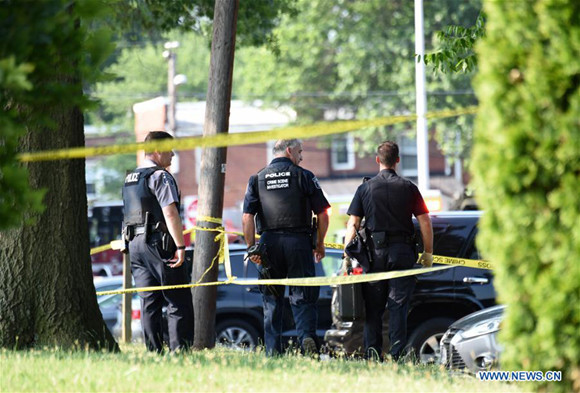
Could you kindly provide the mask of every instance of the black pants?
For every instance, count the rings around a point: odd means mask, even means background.
[[[310,235],[305,233],[287,233],[265,232],[259,241],[265,243],[269,261],[271,265],[271,278],[285,278],[314,277],[316,273]],[[309,337],[317,341],[316,329],[317,325],[317,303],[320,287],[289,286],[289,298],[298,336],[298,341],[301,346],[304,338]],[[276,294],[272,293],[266,286],[261,286],[260,289],[263,295],[264,319],[264,336],[267,355],[281,354],[283,350],[282,340],[284,309],[284,298],[285,286],[275,286]]]
[[[377,356],[382,358],[383,337],[382,332],[382,320],[386,305],[389,312],[389,338],[391,346],[389,353],[396,361],[401,356],[407,342],[407,315],[409,302],[414,289],[416,280],[414,276],[364,283],[362,284],[362,288],[366,314],[364,332],[365,352],[367,356]],[[385,248],[376,250],[374,262],[370,273],[411,269],[416,261],[415,254],[412,246],[404,243],[394,243]]]
[[[163,352],[163,337],[164,325],[162,312],[163,306],[167,304],[167,329],[169,336],[169,344],[171,351],[188,348],[192,345],[194,336],[194,320],[191,290],[187,288],[158,291],[139,292],[141,300],[141,321],[144,334],[145,344],[149,351]],[[161,258],[155,244],[146,244],[143,235],[137,235],[130,243],[129,247],[132,273],[137,287],[160,286],[186,284],[191,283],[186,263],[177,268],[168,267]],[[153,235],[150,243],[155,243],[157,238]]]

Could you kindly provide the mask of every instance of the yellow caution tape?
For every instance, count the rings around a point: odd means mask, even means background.
[[[101,146],[95,147],[82,147],[35,152],[21,153],[18,158],[24,162],[57,160],[64,159],[83,158],[102,155],[122,154],[133,153],[139,150],[153,151],[190,150],[199,147],[223,147],[258,143],[262,143],[271,140],[294,138],[309,138],[355,131],[363,128],[390,125],[417,120],[417,115],[405,115],[403,116],[392,116],[366,120],[360,120],[325,122],[302,126],[292,126],[269,131],[234,133],[221,133],[209,136],[158,140],[151,141],[146,143],[137,143]],[[477,107],[472,106],[454,110],[446,110],[426,113],[426,118],[444,118],[477,113]]]
[[[91,249],[90,251],[90,255],[92,255],[108,250],[112,248],[111,245],[112,244],[105,244]]]
[[[232,284],[245,286],[250,285],[279,285],[302,286],[339,285],[370,282],[402,277],[434,272],[452,268],[454,266],[440,266],[436,267],[415,269],[356,275],[325,277],[292,278],[280,279],[262,279],[264,280],[252,279],[248,280],[244,279],[240,280],[233,276],[231,280],[213,282],[189,284],[135,288],[97,292],[98,296],[103,295],[131,293],[146,291],[151,291],[180,289],[204,286],[208,286]]]
[[[492,263],[482,260],[475,260],[462,258],[458,258],[443,256],[433,255],[433,262],[439,264],[443,264],[455,266],[462,266],[474,268],[493,270],[494,268]]]
[[[132,293],[146,291],[166,290],[230,284],[241,285],[279,285],[302,286],[339,285],[376,281],[428,273],[447,269],[457,266],[461,266],[492,270],[494,265],[485,261],[434,255],[434,263],[448,265],[426,268],[414,269],[357,275],[328,277],[289,278],[279,279],[266,279],[262,280],[252,279],[248,280],[244,279],[239,280],[231,274],[231,263],[229,253],[229,246],[225,236],[230,233],[242,235],[242,233],[225,231],[224,227],[209,228],[200,226],[196,226],[183,232],[190,233],[196,230],[219,232],[213,240],[220,243],[219,251],[208,268],[196,283],[178,285],[149,287],[97,292],[97,295]],[[214,282],[201,282],[204,276],[214,267],[216,259],[220,263],[224,263],[227,280]],[[197,221],[211,222],[218,225],[222,223],[222,218],[199,216]],[[336,243],[324,243],[327,248],[343,249],[343,245]],[[91,255],[94,250],[111,248],[111,245],[104,245],[91,250]],[[113,241],[112,244],[119,241]]]

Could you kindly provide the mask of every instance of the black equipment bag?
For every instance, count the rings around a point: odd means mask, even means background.
[[[340,317],[342,321],[346,322],[364,319],[365,315],[365,310],[362,292],[362,284],[358,283],[359,284],[346,284],[338,285],[337,288],[339,311]]]

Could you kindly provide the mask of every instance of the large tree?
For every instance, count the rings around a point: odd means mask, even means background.
[[[497,266],[495,273],[499,301],[508,305],[500,338],[503,342],[502,368],[510,370],[562,371],[563,382],[534,383],[536,390],[580,391],[580,237],[580,60],[580,2],[563,0],[541,0],[514,2],[486,0],[484,9],[487,16],[486,35],[478,47],[480,73],[477,77],[476,90],[481,101],[476,127],[473,173],[478,200],[485,212],[480,224],[479,247],[487,258]]]
[[[84,181],[84,160],[69,160],[60,162],[29,163],[23,166],[28,170],[31,189],[44,191],[44,213],[23,212],[27,222],[17,228],[0,232],[0,347],[23,348],[32,346],[55,345],[66,348],[100,348],[117,349],[116,344],[104,323],[96,301],[89,255],[86,189]],[[3,93],[3,107],[9,109],[26,129],[26,134],[20,138],[19,150],[24,151],[44,150],[84,145],[83,120],[81,109],[87,102],[83,97],[82,78],[90,79],[105,54],[107,36],[95,31],[91,35],[81,20],[85,17],[87,22],[98,12],[98,2],[85,1],[81,6],[67,1],[52,0],[22,4],[17,1],[4,1],[0,10],[0,21],[3,34],[0,57],[11,57],[16,64],[29,64],[30,70],[27,76],[29,90]]]

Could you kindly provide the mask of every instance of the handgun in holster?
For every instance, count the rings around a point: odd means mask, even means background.
[[[123,247],[120,251],[126,255],[129,251],[129,242],[133,239],[135,235],[134,230],[134,226],[128,225],[123,225],[122,228],[122,233]]]
[[[261,260],[261,267],[262,268],[258,269],[260,279],[271,279],[272,277],[271,270],[272,272],[272,266],[270,262],[267,254],[266,247],[265,243],[258,243],[248,248],[247,253],[246,259],[252,256],[259,256]],[[260,286],[261,291],[263,291],[264,287],[273,295],[277,297],[281,295],[276,285],[268,285],[266,286]]]

